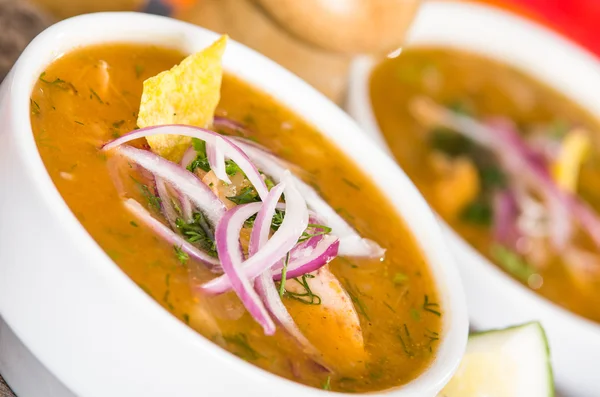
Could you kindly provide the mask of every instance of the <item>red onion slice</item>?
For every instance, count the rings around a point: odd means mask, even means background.
[[[263,328],[266,335],[273,335],[275,331],[275,325],[260,298],[254,290],[250,281],[243,272],[242,268],[243,256],[239,241],[241,229],[242,229],[246,220],[260,210],[262,203],[251,203],[236,206],[227,211],[217,226],[215,234],[217,251],[218,252],[222,267],[231,284],[232,288],[236,293],[246,308],[252,316]],[[256,257],[261,251],[255,254]]]
[[[165,181],[160,177],[155,177],[155,181],[158,195],[161,201],[161,205],[164,215],[168,222],[171,226],[173,230],[176,230],[176,219],[179,217],[172,202],[171,196],[168,191]]]
[[[287,170],[282,177],[285,186],[284,191],[286,202],[286,208],[284,217],[280,227],[258,252],[243,263],[243,273],[248,279],[253,280],[259,275],[269,268],[274,264],[284,258],[294,247],[304,231],[307,228],[309,216],[306,204],[302,196],[295,186],[291,174]],[[217,294],[225,292],[230,284],[227,275],[225,275],[212,280],[201,286],[201,289],[212,294]]]
[[[116,153],[127,158],[161,178],[175,186],[183,194],[190,198],[195,205],[204,212],[213,225],[217,224],[225,212],[226,208],[222,201],[220,201],[214,193],[193,174],[180,166],[165,159],[149,151],[139,149],[126,145],[115,148]]]
[[[228,184],[232,183],[228,175],[227,176],[225,161],[224,149],[225,145],[224,140],[220,137],[216,137],[214,145],[207,145],[207,157],[209,164],[215,175],[219,179]]]
[[[232,140],[208,129],[186,125],[162,125],[135,130],[124,135],[110,142],[103,146],[102,150],[110,150],[123,144],[130,141],[155,135],[173,135],[186,136],[199,139],[206,142],[208,151],[210,146],[214,146],[219,139],[223,142],[220,145],[224,155],[235,162],[255,188],[261,199],[264,200],[268,193],[268,189],[257,168],[240,147],[233,143]]]
[[[292,176],[294,182],[311,209],[324,218],[327,225],[332,228],[332,234],[338,236],[340,245],[338,255],[343,256],[381,258],[385,255],[385,250],[375,242],[371,240],[363,238],[332,208],[319,195],[314,189],[297,177]],[[280,182],[284,173],[287,169],[278,158],[264,150],[259,149],[257,145],[251,145],[243,140],[235,139],[237,145],[244,150],[247,155],[256,165],[260,169],[269,176],[276,182]]]
[[[246,130],[246,127],[242,124],[228,118],[223,117],[219,116],[215,116],[213,119],[213,126],[220,127],[228,128],[228,129],[244,131]]]
[[[436,123],[456,131],[464,135],[479,144],[486,147],[498,155],[507,170],[517,179],[525,181],[545,198],[550,212],[552,241],[557,248],[561,249],[565,247],[572,235],[572,218],[576,218],[582,227],[594,241],[596,246],[600,248],[600,219],[594,210],[576,196],[562,190],[556,185],[547,169],[547,165],[541,161],[540,156],[529,147],[515,129],[511,122],[507,120],[495,120],[485,124],[479,122],[471,118],[448,110],[428,100],[430,116],[434,117]]]
[[[519,214],[519,207],[516,199],[511,191],[506,190],[497,193],[494,197],[494,240],[513,250],[516,249],[516,243],[520,236],[520,233],[517,226],[517,222]]]
[[[306,249],[305,252],[300,251],[296,253],[296,258],[288,264],[286,274],[286,279],[298,277],[315,271],[327,264],[338,255],[339,245],[339,241],[337,237],[329,235],[324,235],[318,242],[314,248]],[[276,281],[281,281],[281,266],[279,269],[273,268],[272,275],[272,279]]]
[[[188,169],[186,168],[196,159],[197,155],[197,154],[196,150],[192,147],[190,147],[184,154],[180,162],[181,167]]]
[[[302,333],[289,313],[282,301],[271,275],[271,271],[267,269],[255,279],[255,285],[256,290],[265,303],[267,308],[279,323],[302,347],[305,353],[312,357],[316,361],[324,366],[322,356],[319,352]],[[285,188],[285,184],[281,183],[271,189],[265,201],[256,218],[251,235],[249,247],[249,255],[251,256],[257,253],[266,243],[269,237],[271,227],[271,223],[279,200]]]
[[[133,199],[128,199],[124,201],[125,207],[144,224],[156,233],[170,244],[179,247],[191,257],[211,266],[215,270],[220,269],[220,264],[219,259],[215,258],[200,250],[188,242],[150,214],[140,203]]]

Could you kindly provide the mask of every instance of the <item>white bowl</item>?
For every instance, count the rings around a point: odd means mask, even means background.
[[[519,17],[492,7],[467,3],[431,2],[425,4],[417,17],[407,39],[407,47],[431,46],[456,48],[473,51],[515,66],[552,86],[600,118],[600,63],[593,56],[549,30]],[[504,273],[477,252],[442,221],[447,236],[455,253],[466,292],[471,323],[475,328],[484,329],[503,327],[539,319],[547,331],[558,385],[568,396],[600,396],[600,325],[574,315],[527,289]],[[347,107],[350,113],[379,146],[390,153],[373,114],[369,97],[369,77],[375,61],[368,58],[360,58],[353,63]]]
[[[136,42],[178,47],[187,52],[194,52],[210,44],[219,35],[195,26],[166,18],[132,13],[106,13],[81,16],[59,23],[43,33],[30,44],[2,85],[0,97],[0,114],[3,122],[0,133],[0,314],[7,324],[0,324],[0,344],[4,357],[33,353],[28,359],[0,360],[0,371],[17,393],[26,396],[70,395],[66,389],[79,396],[183,396],[243,394],[248,397],[281,394],[289,397],[325,395],[324,391],[307,387],[271,374],[243,361],[200,336],[167,312],[136,286],[107,256],[77,221],[54,186],[38,154],[29,122],[29,95],[41,72],[57,57],[80,46],[109,42]],[[225,69],[269,93],[310,122],[354,160],[361,163],[365,172],[383,189],[394,186],[386,195],[413,232],[427,258],[444,306],[443,336],[437,357],[423,374],[405,386],[382,394],[400,397],[434,396],[451,377],[464,352],[468,329],[466,306],[458,273],[433,214],[412,184],[395,163],[372,144],[346,114],[298,78],[264,57],[235,42],[230,42],[224,57]],[[66,387],[51,384],[52,392],[35,383],[37,375],[49,382],[49,373],[39,374],[44,367]],[[37,363],[35,375],[16,365],[32,366]]]

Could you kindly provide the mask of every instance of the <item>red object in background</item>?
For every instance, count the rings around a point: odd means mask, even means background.
[[[483,2],[500,6],[535,20],[559,32],[599,56],[600,56],[600,0],[480,0]]]

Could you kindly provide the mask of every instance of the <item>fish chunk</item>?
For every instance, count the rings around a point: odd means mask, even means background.
[[[363,371],[366,358],[363,335],[359,317],[350,297],[338,279],[330,270],[327,265],[310,274],[313,278],[305,278],[313,294],[320,298],[320,304],[307,304],[291,299],[286,299],[286,306],[307,338],[323,355],[324,362],[332,369],[349,373],[357,374]],[[285,287],[287,291],[297,294],[305,293],[306,289],[298,281],[291,279],[286,282]]]

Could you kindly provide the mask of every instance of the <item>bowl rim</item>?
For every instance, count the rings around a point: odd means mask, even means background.
[[[539,44],[561,55],[577,66],[587,76],[597,76],[591,86],[600,86],[600,60],[583,47],[545,26],[516,14],[492,5],[439,0],[429,0],[419,12],[429,17],[432,13],[473,18],[484,18],[481,24],[489,23],[493,17],[498,23],[512,26],[512,37],[524,34]],[[510,54],[497,50],[493,46],[485,47],[464,37],[444,36],[437,33],[427,33],[413,30],[408,33],[407,42],[413,48],[444,48],[470,51],[510,66],[531,76],[565,96],[597,118],[600,114],[600,101],[585,101],[586,94],[575,90],[569,82],[552,80],[550,76],[555,73],[546,68],[533,70],[530,65]],[[474,258],[485,271],[494,276],[505,290],[527,300],[577,327],[582,330],[599,335],[600,324],[570,311],[524,286],[502,270],[472,246],[440,217],[436,214],[451,245],[470,258]],[[369,100],[369,82],[370,73],[379,61],[372,56],[359,56],[354,59],[352,64],[347,108],[363,129],[367,131],[383,150],[392,155],[380,130]]]
[[[6,99],[9,104],[9,122],[13,123],[16,146],[22,156],[24,173],[30,178],[41,200],[51,211],[55,221],[60,220],[62,229],[89,254],[95,271],[112,280],[114,288],[120,288],[140,305],[140,309],[152,314],[175,336],[189,340],[190,346],[224,360],[227,366],[250,373],[255,378],[265,377],[293,395],[325,392],[278,376],[246,362],[214,344],[179,321],[139,288],[103,251],[81,225],[58,192],[46,170],[36,146],[29,120],[31,91],[38,77],[45,67],[68,51],[87,45],[115,42],[149,43],[178,48],[186,52],[197,51],[218,38],[218,34],[187,23],[153,15],[125,12],[85,14],[62,21],[43,32],[24,51],[6,80],[10,82]],[[466,347],[468,324],[465,299],[457,269],[433,214],[412,183],[389,157],[379,155],[380,150],[368,140],[349,116],[302,80],[265,57],[231,40],[223,58],[224,69],[275,97],[277,101],[305,119],[358,165],[356,152],[370,153],[376,163],[360,169],[367,175],[377,168],[387,167],[405,191],[404,207],[400,208],[391,198],[391,193],[376,184],[403,220],[427,259],[429,270],[436,285],[445,311],[444,334],[437,355],[429,366],[416,378],[401,387],[376,393],[403,396],[419,396],[436,393],[446,384],[457,367]],[[51,358],[39,353],[39,343],[23,338],[24,342],[41,362],[64,381],[69,376],[63,371],[55,371]],[[265,69],[269,77],[251,76],[244,65],[231,64],[236,57]],[[21,326],[9,315],[4,319],[21,339]],[[310,97],[310,101],[302,98],[302,105],[294,102],[294,95]],[[276,85],[272,80],[285,81],[284,85]],[[422,222],[423,226],[415,224],[413,218]],[[147,28],[151,26],[154,32],[147,34]],[[106,39],[118,36],[128,39]],[[320,116],[310,114],[317,109]],[[174,46],[173,40],[182,44]]]

